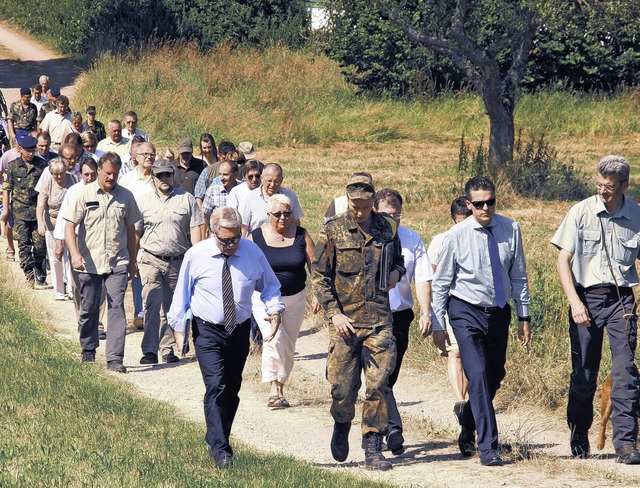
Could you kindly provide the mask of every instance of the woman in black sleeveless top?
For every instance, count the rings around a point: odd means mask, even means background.
[[[262,250],[280,282],[282,299],[286,308],[282,315],[282,324],[275,331],[267,320],[263,304],[257,291],[253,296],[253,314],[264,337],[262,361],[262,380],[271,384],[270,394],[267,406],[274,408],[281,408],[290,406],[283,393],[283,387],[293,368],[295,345],[304,318],[306,299],[306,274],[305,265],[310,269],[315,247],[313,241],[304,228],[298,226],[291,221],[291,200],[283,194],[275,194],[269,198],[269,221],[252,232],[250,237]],[[316,314],[320,307],[317,301],[313,296],[313,309]]]

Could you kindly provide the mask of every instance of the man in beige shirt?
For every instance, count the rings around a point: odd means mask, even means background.
[[[66,135],[73,131],[71,120],[71,114],[68,110],[69,104],[69,99],[65,96],[59,96],[56,101],[56,110],[46,114],[40,126],[40,131],[44,131],[49,133],[51,137],[51,147],[54,151],[58,151],[63,142]]]
[[[175,168],[168,160],[159,159],[154,162],[152,169],[152,179],[154,190],[143,195],[138,201],[142,218],[136,225],[136,231],[142,234],[140,241],[141,252],[138,260],[143,286],[142,294],[145,310],[144,336],[141,344],[143,355],[140,364],[157,364],[159,348],[165,364],[179,361],[173,350],[175,343],[172,332],[168,325],[165,314],[169,311],[184,254],[192,245],[200,241],[200,226],[204,224],[202,215],[193,195],[183,190],[174,188],[173,184]]]
[[[107,152],[111,151],[117,153],[121,158],[130,151],[131,140],[122,136],[122,124],[119,120],[115,119],[109,122],[108,127],[108,137],[100,141],[97,146],[97,151]]]
[[[127,373],[123,363],[126,328],[126,320],[124,308],[124,295],[126,290],[128,273],[134,278],[138,273],[135,258],[139,246],[134,224],[142,218],[132,192],[116,184],[121,164],[120,156],[112,152],[107,152],[100,159],[98,165],[98,179],[84,187],[65,211],[64,218],[67,222],[65,228],[65,240],[70,253],[72,267],[78,274],[82,304],[79,321],[80,343],[83,350],[82,362],[95,362],[95,351],[99,345],[98,322],[101,289],[104,283],[107,292],[108,312],[108,329],[105,352],[109,371]]]

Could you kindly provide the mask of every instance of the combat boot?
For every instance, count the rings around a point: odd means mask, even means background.
[[[392,468],[392,463],[385,459],[381,452],[382,440],[382,434],[371,432],[365,436],[366,445],[365,452],[365,468],[371,470],[376,470],[385,471]]]
[[[336,421],[334,424],[334,428],[331,443],[331,451],[334,459],[339,462],[343,462],[347,459],[349,452],[349,444],[348,437],[351,426],[351,422],[350,421],[342,423]]]

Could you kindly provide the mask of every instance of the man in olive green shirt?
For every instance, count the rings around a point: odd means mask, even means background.
[[[108,329],[105,352],[109,371],[126,373],[123,363],[126,328],[126,320],[124,308],[124,296],[127,284],[128,274],[133,278],[138,274],[136,262],[138,243],[135,227],[141,216],[133,194],[125,188],[116,183],[122,162],[116,153],[108,152],[99,159],[97,180],[87,185],[80,191],[63,216],[66,221],[65,238],[70,254],[72,267],[78,274],[82,304],[79,321],[80,343],[83,349],[82,362],[95,362],[95,351],[99,344],[98,322],[101,290],[104,283],[107,292],[108,312]]]
[[[168,160],[158,159],[153,164],[151,171],[154,190],[140,197],[138,203],[142,218],[136,225],[136,230],[142,234],[140,241],[141,252],[139,258],[140,273],[143,283],[142,297],[144,302],[145,314],[144,336],[141,344],[143,355],[140,364],[158,364],[158,348],[165,363],[172,363],[180,360],[172,351],[175,344],[172,331],[168,326],[165,314],[169,311],[184,254],[192,245],[200,241],[200,226],[204,224],[202,214],[193,195],[183,190],[173,188],[174,167]]]

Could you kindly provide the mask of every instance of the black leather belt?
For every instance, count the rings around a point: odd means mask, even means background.
[[[451,298],[453,298],[462,302],[476,309],[485,313],[493,313],[500,310],[504,310],[503,309],[497,306],[484,306],[478,305],[471,303],[452,295]]]
[[[586,288],[580,287],[576,287],[580,290],[587,294],[601,295],[616,294],[616,289],[615,285],[602,285],[600,286],[595,286]],[[620,287],[619,289],[621,294],[624,294],[630,292],[631,288],[629,287]]]
[[[144,251],[146,252],[160,260],[168,262],[173,261],[182,260],[184,256],[184,254],[183,254],[176,256],[166,256],[158,255],[147,250]]]
[[[212,327],[220,327],[224,328],[226,326],[223,324],[217,324],[206,321],[198,317],[194,316],[193,319],[194,323],[199,326],[202,325]],[[239,324],[236,324],[236,327],[239,327],[250,324],[251,319],[250,318]]]

